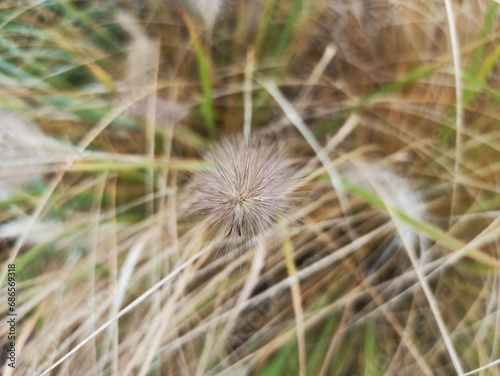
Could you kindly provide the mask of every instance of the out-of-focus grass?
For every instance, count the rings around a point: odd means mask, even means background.
[[[376,1],[222,1],[215,25],[207,27],[197,1],[119,1],[118,8],[107,2],[61,1],[34,2],[4,1],[0,6],[0,110],[26,114],[49,136],[71,147],[72,153],[56,162],[11,160],[0,142],[0,231],[11,231],[0,243],[2,266],[19,244],[17,263],[17,367],[13,374],[39,374],[63,358],[51,374],[168,375],[347,375],[447,375],[474,370],[499,359],[499,224],[500,128],[497,108],[500,96],[498,3],[491,1],[453,1],[462,68],[464,124],[459,177],[454,172],[456,152],[456,99],[449,22],[443,3]],[[202,167],[200,156],[220,138],[242,133],[245,113],[251,113],[252,133],[260,130],[286,144],[302,169],[305,195],[295,210],[299,221],[286,225],[288,240],[269,244],[261,268],[254,271],[256,250],[222,254],[185,214],[190,204],[189,175]],[[323,164],[260,82],[274,82],[324,149],[328,162]],[[357,121],[338,147],[327,146],[352,114]],[[308,81],[329,47],[334,53],[315,81]],[[343,192],[334,190],[326,168],[339,172]],[[153,294],[118,319],[119,312],[147,292]],[[20,183],[12,176],[43,174],[42,178]],[[7,311],[6,287],[2,280],[0,310]],[[445,322],[444,331],[429,304],[434,302]],[[419,273],[425,276],[431,294],[423,294]],[[406,248],[414,248],[418,263],[411,265]],[[500,375],[495,364],[478,375]],[[134,27],[125,27],[118,12],[126,13]],[[44,196],[60,173],[62,177],[45,202]],[[252,86],[245,85],[247,67],[252,66]],[[456,187],[456,201],[452,209],[452,187]],[[2,358],[3,374],[12,374]],[[158,56],[149,46],[158,41]],[[451,362],[455,351],[460,367]],[[28,220],[39,213],[30,229]],[[357,168],[360,163],[376,173]],[[74,354],[64,357],[87,340]],[[161,287],[152,287],[166,277]]]

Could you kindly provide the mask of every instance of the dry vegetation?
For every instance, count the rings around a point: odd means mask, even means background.
[[[500,98],[500,41],[499,6],[495,1],[471,0],[289,0],[15,1],[0,2],[0,240],[1,274],[0,313],[7,314],[6,264],[17,264],[17,368],[6,367],[4,350],[1,360],[4,375],[57,375],[483,375],[500,375],[500,133],[498,105]],[[258,133],[286,145],[302,179],[289,221],[279,219],[281,239],[273,231],[264,243],[244,241],[219,253],[224,241],[199,228],[189,212],[193,204],[189,188],[191,176],[202,169],[201,159],[221,138]],[[1,325],[2,344],[9,328]]]

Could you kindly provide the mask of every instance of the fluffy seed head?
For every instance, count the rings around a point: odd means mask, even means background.
[[[262,240],[262,235],[267,231],[278,232],[277,222],[279,217],[290,218],[291,203],[295,200],[294,192],[299,182],[293,163],[288,159],[284,150],[273,142],[260,139],[255,139],[247,141],[239,138],[231,140],[223,140],[216,150],[206,155],[206,160],[212,165],[193,176],[192,207],[194,214],[202,218],[202,223],[209,232],[219,239],[228,238],[235,240],[250,240],[255,241]]]

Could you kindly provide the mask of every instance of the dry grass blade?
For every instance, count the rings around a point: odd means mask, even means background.
[[[302,293],[298,281],[294,281],[290,287],[292,296],[293,307],[296,321],[299,358],[299,375],[304,376],[306,375],[306,348],[304,323],[304,316],[302,304]],[[293,249],[290,241],[285,241],[283,248],[286,263],[289,276],[291,277],[295,276],[297,272],[294,260],[293,259]]]
[[[456,141],[455,152],[454,175],[454,179],[451,206],[451,216],[455,215],[454,210],[456,203],[457,187],[460,180],[460,173],[462,162],[462,137],[464,129],[463,120],[463,96],[462,73],[460,55],[460,48],[458,40],[455,18],[453,10],[453,6],[451,0],[444,0],[446,8],[450,33],[450,38],[452,47],[455,79],[456,103]]]
[[[245,72],[244,93],[244,122],[243,131],[245,139],[248,140],[250,136],[252,117],[252,80],[253,72],[255,68],[255,53],[253,49],[250,49],[247,53],[247,60]]]

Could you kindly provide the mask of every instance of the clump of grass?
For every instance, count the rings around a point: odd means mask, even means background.
[[[2,111],[21,113],[40,128],[45,141],[76,145],[64,163],[38,161],[22,172],[42,179],[28,179],[0,201],[2,226],[27,222],[22,231],[10,231],[0,242],[2,270],[13,261],[17,266],[17,374],[88,375],[221,375],[228,374],[291,375],[498,374],[499,289],[498,216],[499,137],[498,118],[498,3],[490,1],[403,2],[399,1],[215,1],[204,12],[201,1],[138,2],[119,0],[120,15],[108,2],[61,1],[24,4],[7,0],[0,5],[0,82]],[[264,194],[243,196],[245,203],[266,204],[265,221],[274,230],[278,215],[299,218],[253,252],[218,252],[214,238],[235,239],[267,230],[243,217],[262,219],[262,206],[240,207],[234,197],[253,190],[239,183],[250,171],[263,171],[258,180]],[[222,141],[243,133],[249,140],[263,132],[286,146],[295,159],[305,197],[296,205],[287,205],[295,182],[280,164],[287,159],[268,144]],[[213,231],[200,231],[186,209],[193,201],[207,224]],[[0,188],[20,173],[2,166]],[[7,313],[5,280],[1,282],[0,312]],[[43,230],[45,224],[61,224],[56,231]],[[42,237],[30,237],[30,229],[45,231]],[[37,160],[42,148],[28,147]],[[1,362],[5,376],[14,371]],[[0,155],[12,145],[0,144]],[[199,189],[191,191],[191,176]],[[26,133],[39,139],[40,131]],[[273,196],[275,201],[253,200]]]

